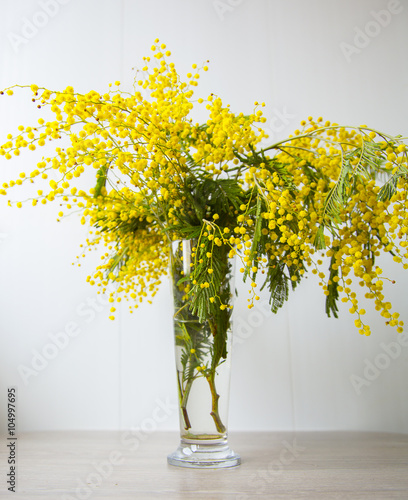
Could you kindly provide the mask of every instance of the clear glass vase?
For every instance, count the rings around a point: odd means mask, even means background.
[[[176,451],[168,456],[168,464],[184,467],[207,468],[233,467],[240,464],[240,457],[229,448],[227,438],[227,429],[231,350],[231,311],[228,307],[212,316],[200,321],[199,317],[191,312],[191,296],[189,292],[192,283],[189,277],[195,249],[197,244],[197,240],[184,240],[173,243],[171,255],[171,272],[174,301],[174,325],[176,366],[179,401],[180,433],[181,441]],[[232,265],[227,254],[221,256],[221,269],[225,269],[224,275],[218,295],[231,305],[232,295]]]

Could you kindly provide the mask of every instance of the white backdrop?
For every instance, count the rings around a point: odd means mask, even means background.
[[[134,66],[139,65],[156,37],[167,44],[182,75],[194,64],[210,60],[210,71],[201,78],[198,95],[218,94],[235,111],[251,112],[255,100],[267,102],[265,113],[271,140],[287,136],[309,115],[345,124],[365,124],[392,133],[408,134],[408,71],[405,51],[408,44],[408,1],[399,0],[129,0],[2,0],[0,22],[0,89],[13,84],[36,84],[58,90],[72,84],[77,91],[104,90],[110,81],[121,80],[123,88],[131,88]],[[0,433],[5,430],[6,387],[18,386],[18,420],[20,431],[68,429],[178,429],[169,287],[164,285],[152,305],[145,304],[131,316],[125,304],[114,323],[108,320],[108,307],[97,300],[96,291],[84,281],[97,262],[97,257],[89,254],[81,267],[72,264],[87,233],[74,216],[59,223],[55,222],[58,206],[7,208],[5,196],[0,198]],[[242,293],[235,310],[235,336],[231,386],[230,429],[260,430],[349,429],[408,432],[408,340],[384,325],[383,319],[370,310],[373,333],[370,338],[360,337],[346,308],[341,309],[341,319],[326,319],[324,312],[324,296],[313,278],[304,282],[277,315],[269,314],[263,303],[251,312],[245,308],[246,286],[238,286]],[[31,125],[40,117],[27,92],[0,98],[0,142],[20,124]],[[381,265],[397,283],[386,290],[408,326],[407,299],[408,275],[386,258]],[[37,159],[33,153],[7,162],[0,156],[0,185],[23,171],[32,171]],[[22,189],[14,194],[25,199]]]

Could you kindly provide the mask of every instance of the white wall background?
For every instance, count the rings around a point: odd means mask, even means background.
[[[210,60],[210,71],[200,80],[198,95],[218,94],[236,111],[250,112],[255,100],[267,102],[266,115],[272,139],[288,136],[309,114],[345,124],[367,124],[391,133],[408,134],[408,73],[406,53],[408,42],[408,1],[402,0],[179,0],[2,0],[0,22],[0,89],[16,83],[41,85],[57,90],[72,84],[77,91],[102,90],[118,78],[129,89],[133,78],[132,67],[139,65],[157,36],[168,45],[181,75],[193,64]],[[151,418],[157,405],[176,401],[169,288],[164,285],[152,306],[146,305],[130,316],[125,305],[114,323],[108,320],[108,306],[96,303],[96,291],[84,281],[98,260],[93,254],[86,257],[81,268],[72,264],[87,233],[74,216],[60,223],[55,222],[58,206],[12,209],[0,198],[0,433],[5,430],[5,399],[7,386],[18,386],[19,430],[94,429],[123,429],[140,426]],[[324,318],[324,298],[316,282],[310,278],[298,289],[284,309],[276,316],[257,310],[247,311],[244,285],[235,311],[237,342],[234,346],[230,414],[230,429],[260,430],[349,429],[408,432],[408,347],[395,344],[393,358],[385,350],[399,338],[373,311],[369,315],[374,331],[370,338],[361,337],[353,326],[353,319],[345,307],[339,320]],[[0,98],[0,142],[20,124],[32,125],[41,114],[30,102],[31,96],[24,94]],[[397,282],[386,290],[408,326],[407,301],[408,275],[386,258],[382,265]],[[31,171],[37,159],[32,153],[9,162],[0,157],[0,183],[7,182],[22,170]],[[50,351],[51,338],[68,329],[78,332],[65,347]],[[157,425],[162,429],[178,429],[177,413],[169,408],[169,416]],[[36,352],[56,356],[39,366]],[[36,371],[22,378],[18,366],[30,368],[36,363]],[[24,200],[23,190],[15,193]]]

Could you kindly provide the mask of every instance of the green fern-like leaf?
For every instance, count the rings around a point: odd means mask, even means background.
[[[313,244],[316,249],[321,250],[325,249],[326,247],[324,235],[324,227],[323,225],[319,226],[319,227],[314,239]]]
[[[396,191],[399,179],[403,177],[408,178],[408,170],[404,165],[400,165],[398,169],[381,188],[378,194],[378,200],[383,202],[385,201],[389,201]]]
[[[329,192],[326,198],[323,211],[323,221],[327,218],[335,222],[335,223],[340,222],[340,214],[341,210],[344,205],[346,192],[349,186],[349,176],[353,169],[348,158],[343,158],[341,169],[338,180]]]
[[[338,284],[337,280],[338,276],[338,268],[334,265],[336,261],[335,255],[339,248],[333,248],[334,252],[331,258],[329,269],[330,269],[330,273],[329,280],[327,288],[328,295],[326,297],[326,303],[325,307],[326,313],[329,318],[332,313],[335,318],[339,317],[338,316],[338,311],[337,302],[339,298]]]
[[[284,271],[285,265],[282,263],[270,264],[267,276],[261,290],[267,285],[270,292],[270,297],[269,302],[271,305],[271,309],[274,314],[283,306],[285,302],[288,298],[289,292],[289,280]]]
[[[252,262],[257,252],[258,247],[261,239],[262,233],[262,226],[263,220],[261,216],[262,204],[262,199],[259,193],[257,196],[256,212],[255,219],[255,227],[253,235],[251,248],[250,251],[249,262]],[[243,279],[245,281],[248,275],[250,266],[249,264],[245,269]]]
[[[96,176],[97,178],[97,182],[95,187],[94,196],[95,198],[99,196],[100,196],[102,189],[106,185],[108,169],[108,165],[103,165],[98,171]]]

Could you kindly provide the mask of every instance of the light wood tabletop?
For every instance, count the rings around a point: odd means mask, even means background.
[[[229,445],[242,456],[242,464],[235,468],[202,470],[181,468],[168,465],[165,457],[178,446],[178,434],[170,432],[139,433],[128,431],[113,432],[109,431],[76,432],[47,432],[22,434],[18,436],[16,452],[17,464],[16,475],[17,493],[7,492],[8,450],[4,444],[1,448],[0,459],[2,474],[0,497],[35,500],[40,499],[70,500],[105,499],[154,499],[158,498],[198,500],[205,499],[220,499],[243,500],[268,498],[275,499],[356,499],[408,499],[408,435],[380,433],[346,432],[261,432],[230,433]]]

